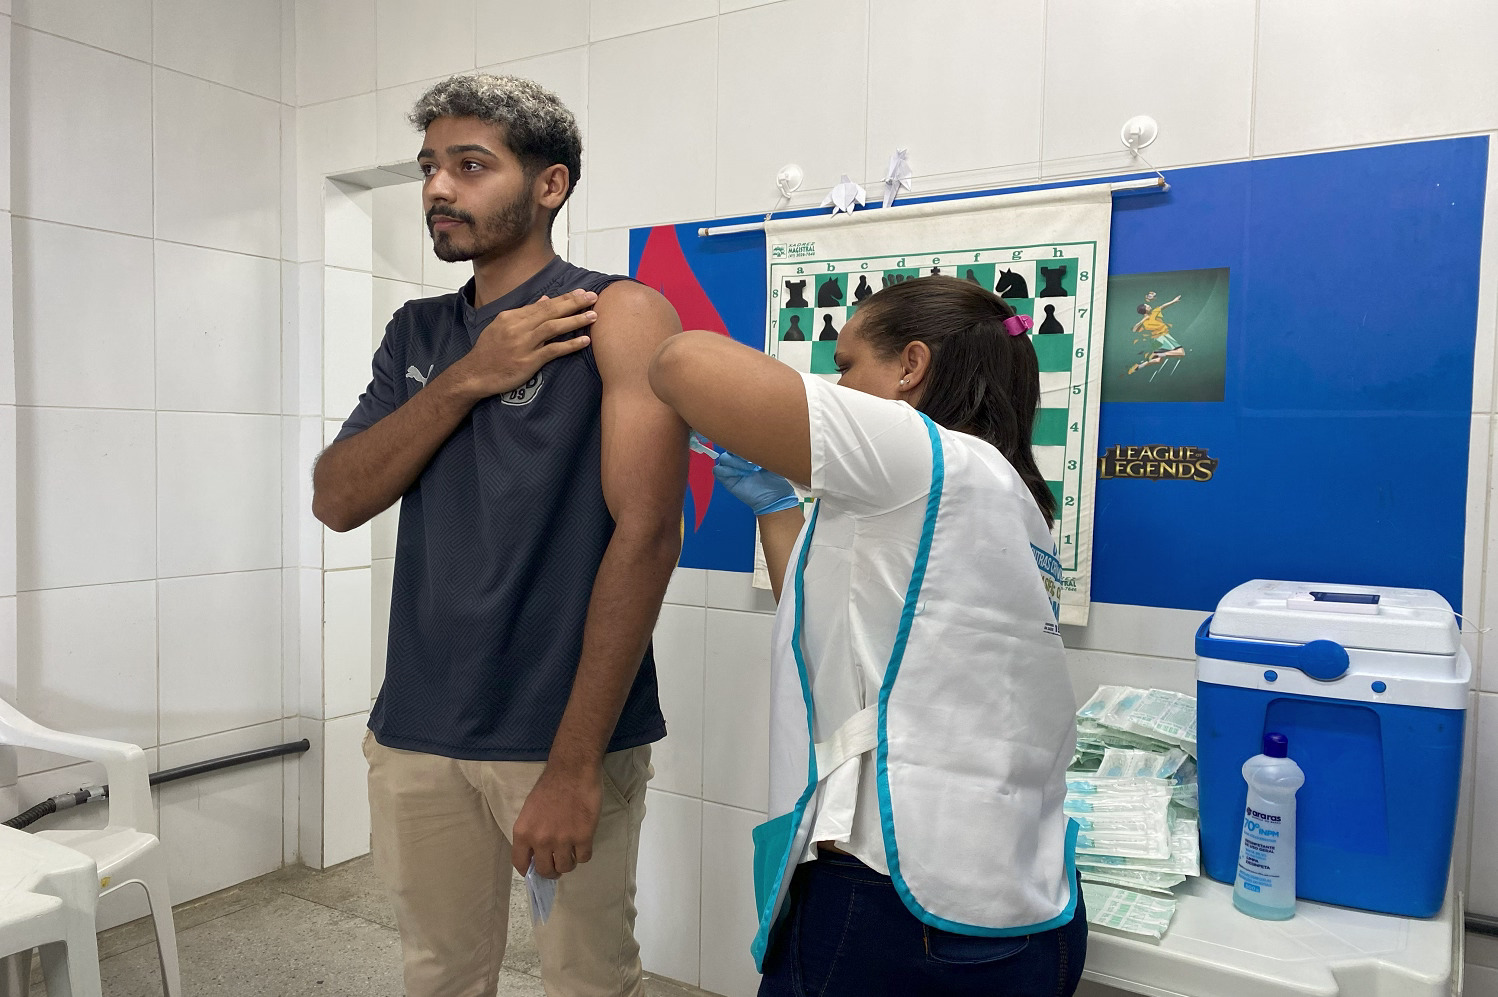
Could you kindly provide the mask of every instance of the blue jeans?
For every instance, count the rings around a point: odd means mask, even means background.
[[[788,901],[788,912],[768,953],[758,997],[979,997],[1070,997],[1080,981],[1087,945],[1086,916],[1079,885],[1075,915],[1069,924],[1043,933],[1009,938],[987,938],[950,933],[923,924],[904,906],[891,881],[850,856],[822,851],[820,859],[797,866]]]

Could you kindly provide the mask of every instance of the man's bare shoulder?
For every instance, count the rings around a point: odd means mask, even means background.
[[[607,378],[612,371],[627,367],[644,369],[661,343],[681,331],[680,321],[674,309],[661,293],[635,281],[618,281],[601,291],[595,309],[599,316],[589,332],[601,374]]]
[[[633,280],[618,280],[600,291],[598,301],[600,320],[605,318],[604,307],[627,313],[650,313],[670,316],[672,320],[677,320],[674,309],[660,292],[646,285]]]

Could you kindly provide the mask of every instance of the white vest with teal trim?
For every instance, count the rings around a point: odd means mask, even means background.
[[[921,537],[898,631],[875,704],[843,718],[818,713],[811,694],[817,662],[805,659],[803,579],[821,504],[814,511],[792,555],[793,568],[776,621],[771,696],[771,819],[754,830],[756,900],[761,922],[751,949],[760,968],[784,906],[795,865],[806,855],[826,779],[843,761],[866,752],[875,759],[884,851],[892,881],[911,914],[932,927],[969,935],[1014,936],[1051,930],[1069,922],[1075,909],[1074,824],[1063,814],[1064,774],[1075,747],[1074,703],[1055,615],[1060,569],[1051,535],[1029,492],[997,450],[925,422],[933,451],[932,478]],[[812,730],[837,732],[814,744]]]

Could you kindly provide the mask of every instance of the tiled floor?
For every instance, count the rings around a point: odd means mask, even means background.
[[[403,995],[399,944],[394,915],[366,857],[322,872],[295,866],[175,908],[183,988],[194,997],[388,997]],[[153,997],[161,994],[156,950],[149,922],[139,921],[102,933],[99,938],[104,997]],[[499,997],[543,997],[537,954],[530,936],[530,916],[524,891],[512,894],[511,934],[498,991]],[[712,997],[703,991],[661,978],[647,977],[646,992],[651,997]],[[31,997],[44,997],[39,967],[33,967]]]

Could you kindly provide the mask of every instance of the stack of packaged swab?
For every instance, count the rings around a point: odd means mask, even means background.
[[[1078,713],[1078,750],[1067,776],[1066,812],[1078,824],[1077,865],[1083,881],[1089,923],[1159,940],[1168,928],[1176,903],[1169,890],[1200,872],[1195,762],[1195,699],[1180,693],[1103,685]]]

